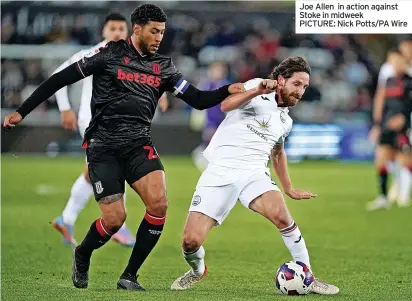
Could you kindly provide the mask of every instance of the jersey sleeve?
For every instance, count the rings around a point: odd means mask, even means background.
[[[255,78],[250,80],[245,83],[244,84],[245,89],[246,91],[250,90],[259,86],[259,84],[264,80],[261,78]]]
[[[167,69],[167,78],[165,87],[165,91],[169,91],[173,93],[174,95],[178,97],[182,96],[187,89],[189,87],[190,83],[184,79],[182,74],[177,68],[174,64],[172,60],[171,59],[169,67]]]
[[[285,132],[278,140],[275,144],[275,147],[278,147],[284,144],[286,139],[289,135],[292,129],[293,124],[293,120],[290,118],[288,119],[290,120],[287,124],[287,126]]]
[[[259,86],[259,84],[264,80],[261,78],[254,78],[244,83],[244,87],[246,91],[248,91]],[[252,108],[255,101],[255,98],[252,98],[252,99],[244,104],[240,107],[238,108],[241,110],[248,110]]]
[[[93,50],[88,53],[80,60],[76,64],[78,70],[84,78],[85,77],[98,73],[103,70],[111,56],[112,51],[109,43],[104,47],[97,49]]]
[[[384,88],[389,77],[391,77],[393,74],[393,68],[390,64],[386,63],[380,68],[380,69],[378,77],[378,87],[383,88]]]

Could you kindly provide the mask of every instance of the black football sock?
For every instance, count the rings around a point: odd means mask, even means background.
[[[386,198],[387,194],[387,186],[388,172],[386,167],[385,166],[379,168],[379,177],[380,191],[381,195],[385,196]]]
[[[93,251],[99,248],[108,242],[113,234],[113,233],[108,230],[102,218],[100,218],[93,222],[86,236],[80,245],[78,246],[77,251],[81,255],[86,258],[90,258]]]
[[[128,264],[123,273],[122,276],[130,276],[135,277],[139,269],[154,247],[157,243],[159,239],[163,229],[165,221],[165,216],[161,217],[156,216],[147,212],[146,213],[140,225],[136,235],[136,242],[129,260]]]

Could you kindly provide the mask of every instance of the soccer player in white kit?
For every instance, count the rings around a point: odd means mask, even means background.
[[[247,208],[264,216],[278,228],[286,245],[295,261],[301,261],[310,268],[309,255],[301,232],[289,213],[282,194],[276,184],[272,181],[267,163],[270,158],[277,176],[286,194],[293,199],[310,199],[317,195],[293,188],[287,169],[287,160],[283,144],[292,127],[292,120],[288,114],[288,108],[297,104],[309,83],[310,67],[302,57],[291,57],[282,61],[273,71],[269,79],[252,79],[245,84],[245,92],[230,96],[220,104],[222,111],[228,113],[225,119],[219,126],[204,154],[209,163],[199,180],[192,201],[184,230],[182,248],[184,257],[191,269],[172,283],[171,289],[180,290],[188,289],[207,275],[207,267],[204,261],[205,251],[202,245],[212,227],[221,224],[238,201]],[[337,294],[340,290],[335,286],[314,279],[312,292],[320,294]]]
[[[77,244],[73,235],[73,227],[78,216],[93,193],[93,188],[90,182],[87,165],[86,165],[84,173],[81,174],[72,186],[70,197],[61,215],[53,220],[52,226],[62,234],[64,243],[76,246]],[[55,93],[58,106],[61,113],[61,120],[64,128],[75,131],[78,128],[80,134],[83,138],[85,131],[88,126],[91,119],[91,111],[90,104],[92,96],[93,81],[93,77],[89,76],[84,79],[82,89],[80,106],[78,116],[78,122],[76,119],[75,113],[72,111],[68,96],[67,86]],[[127,21],[125,17],[117,13],[111,13],[106,17],[102,32],[104,40],[93,47],[89,49],[82,50],[76,53],[55,70],[55,74],[86,56],[93,54],[110,41],[126,40],[128,36]],[[124,222],[122,227],[116,234],[112,236],[113,240],[125,246],[133,246],[135,242],[135,238],[130,232]]]

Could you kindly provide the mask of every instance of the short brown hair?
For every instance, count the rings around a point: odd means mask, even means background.
[[[278,76],[280,75],[287,79],[292,77],[295,72],[306,72],[309,76],[311,73],[311,69],[309,65],[302,57],[296,56],[294,57],[289,57],[280,62],[273,70],[269,77],[269,78],[277,80]]]

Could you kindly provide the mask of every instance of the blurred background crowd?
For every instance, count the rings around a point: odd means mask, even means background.
[[[267,77],[275,64],[287,56],[302,55],[308,60],[312,68],[311,85],[305,94],[300,105],[291,111],[296,123],[330,123],[339,120],[355,119],[370,122],[373,95],[375,90],[378,72],[388,50],[406,36],[384,35],[299,35],[294,33],[294,1],[280,2],[192,2],[170,1],[159,3],[168,14],[167,30],[159,52],[170,56],[188,80],[199,86],[209,78],[243,81],[256,77]],[[112,1],[80,2],[41,1],[29,2],[2,1],[1,30],[2,51],[1,68],[1,108],[14,109],[63,61],[76,50],[89,47],[101,41],[100,27],[105,15],[111,11],[117,11],[129,17],[130,13],[139,2],[116,2]],[[183,102],[170,96],[169,111],[164,114],[169,116],[174,113],[180,113],[176,116],[188,115],[190,110]],[[57,106],[53,97],[36,110],[47,112],[57,111]],[[27,48],[18,55],[20,47],[47,45],[46,52],[33,47]],[[219,63],[218,71],[211,71],[210,64]],[[67,55],[59,54],[64,48]]]

